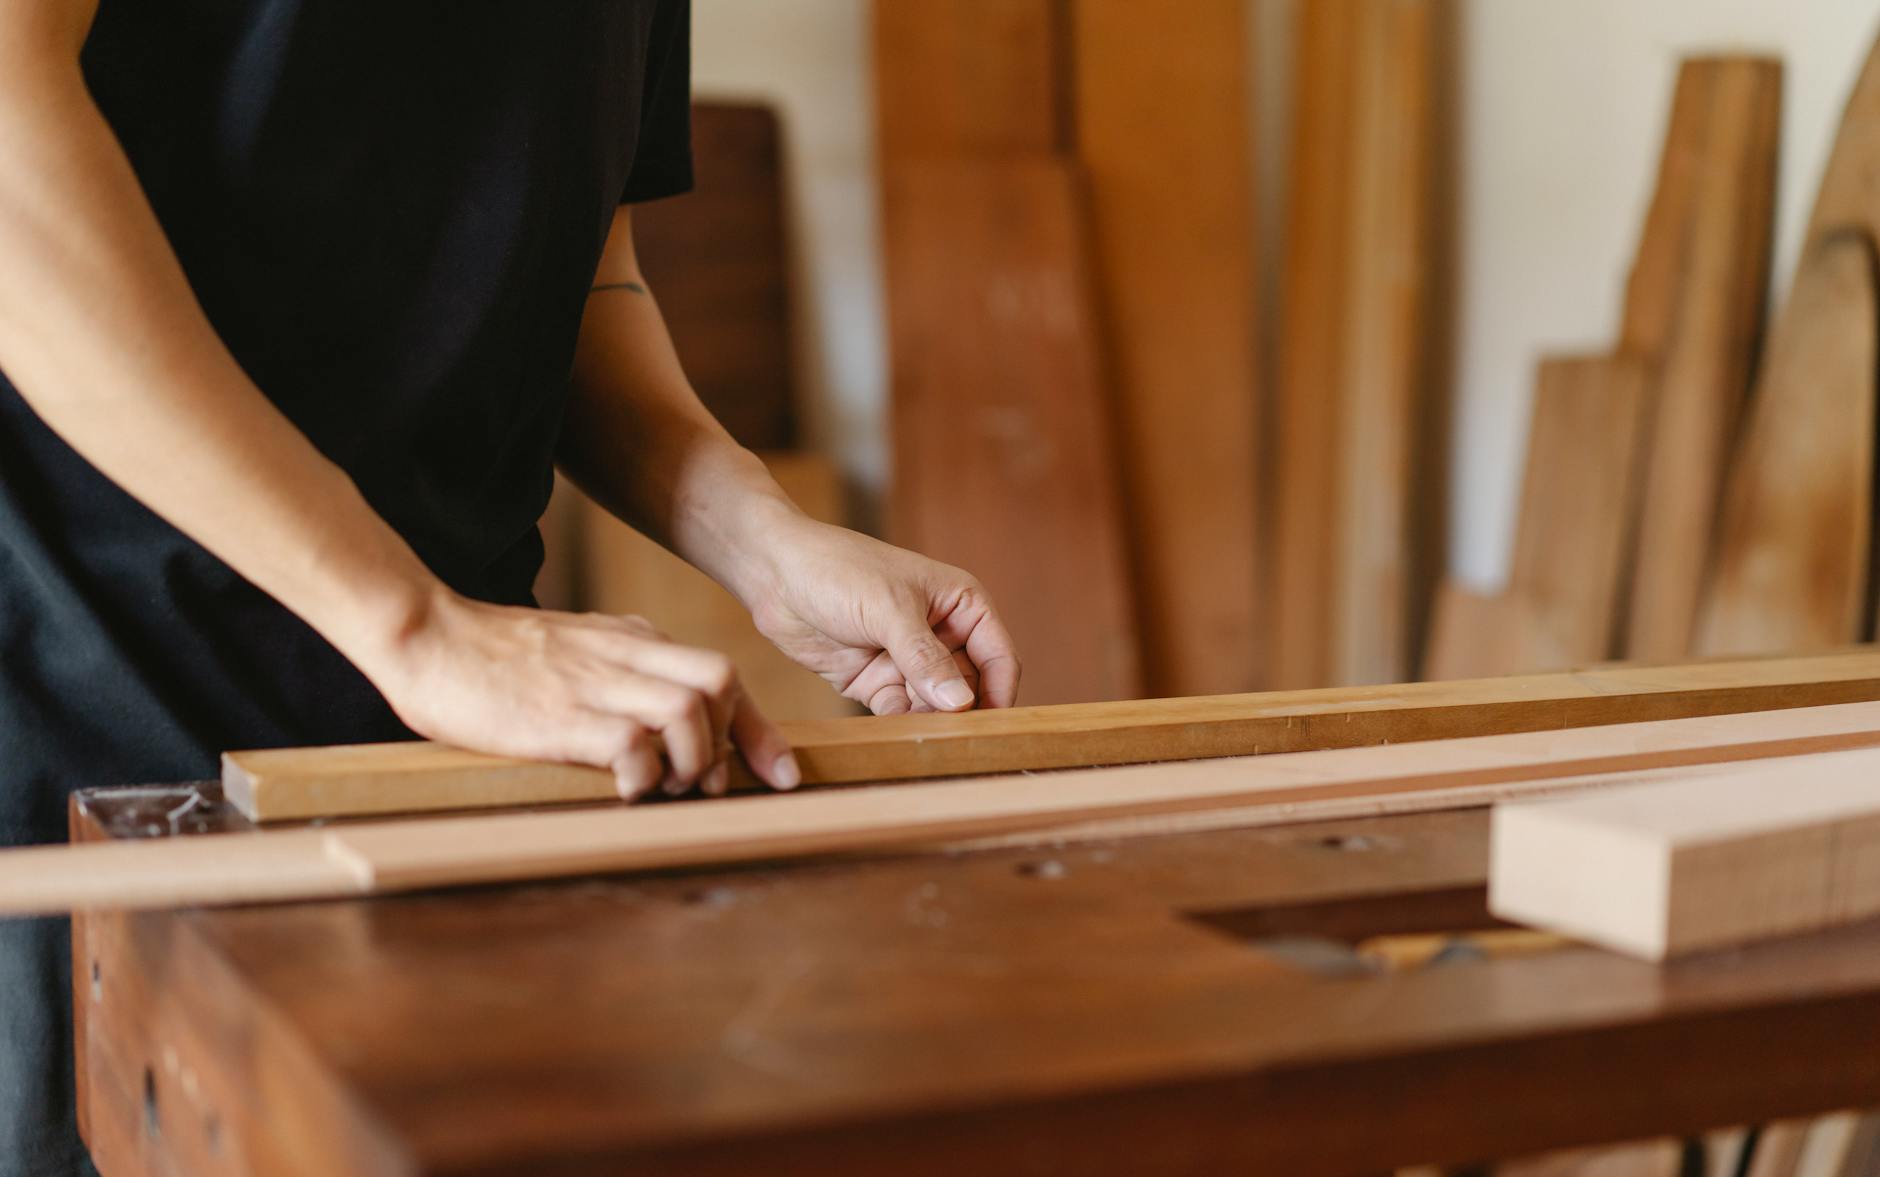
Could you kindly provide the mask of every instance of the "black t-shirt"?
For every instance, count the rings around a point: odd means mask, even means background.
[[[92,93],[120,139],[207,315],[245,370],[448,584],[477,599],[526,604],[542,552],[536,524],[546,501],[581,310],[617,203],[674,194],[690,186],[686,0],[103,0],[82,59]],[[49,431],[11,387],[0,379],[0,843],[58,836],[65,791],[73,786],[207,777],[222,748],[397,738],[407,733],[364,679],[308,627],[103,477]]]

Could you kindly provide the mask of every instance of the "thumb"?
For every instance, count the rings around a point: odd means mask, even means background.
[[[911,690],[937,711],[961,711],[972,707],[975,697],[951,653],[922,620],[900,629],[886,643],[887,652],[901,672]]]

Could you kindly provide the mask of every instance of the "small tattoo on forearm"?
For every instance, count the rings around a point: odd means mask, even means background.
[[[638,294],[644,295],[648,293],[647,288],[642,284],[631,281],[623,281],[595,285],[591,289],[591,293],[612,290],[622,289]]]

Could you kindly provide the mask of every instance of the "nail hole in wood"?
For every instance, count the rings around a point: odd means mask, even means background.
[[[1342,851],[1361,852],[1375,848],[1374,840],[1361,835],[1330,835],[1319,839],[1318,844],[1323,848]]]
[[[1021,876],[1049,880],[1061,879],[1068,874],[1068,868],[1060,861],[1052,859],[1018,864],[1017,871]]]
[[[160,1124],[157,1094],[153,1069],[146,1065],[143,1072],[143,1105],[145,1130],[147,1135],[154,1138],[160,1135]]]
[[[90,987],[91,997],[94,1002],[101,1000],[101,971],[99,963],[94,959],[90,965]]]

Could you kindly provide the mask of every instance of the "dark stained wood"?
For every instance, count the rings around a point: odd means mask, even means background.
[[[893,383],[891,532],[898,543],[971,571],[986,584],[1025,659],[1023,702],[1059,703],[1133,698],[1141,693],[1141,676],[1087,248],[1082,180],[1071,165],[1049,157],[1009,157],[903,160],[884,170],[885,249]]]
[[[1068,0],[949,0],[945,3],[875,0],[872,10],[877,137],[884,157],[1058,152],[1068,146],[1066,32]]]
[[[699,396],[740,443],[755,449],[783,450],[797,442],[781,142],[777,115],[767,105],[701,102],[692,108],[695,190],[682,196],[633,206],[636,252],[688,375]]]
[[[76,932],[79,975],[99,964],[99,991],[85,1015],[88,1123],[107,1177],[234,1174],[997,1173],[1342,1175],[1700,1129],[1880,1102],[1880,926],[1871,925],[1658,969],[1586,948],[1356,979],[1333,979],[1299,966],[1268,935],[1355,937],[1424,920],[1444,928],[1475,922],[1487,846],[1479,812],[987,852],[506,888],[365,902],[82,919]],[[94,793],[74,809],[79,837],[143,826]],[[151,1069],[161,1131],[142,1131],[144,1068]]]

